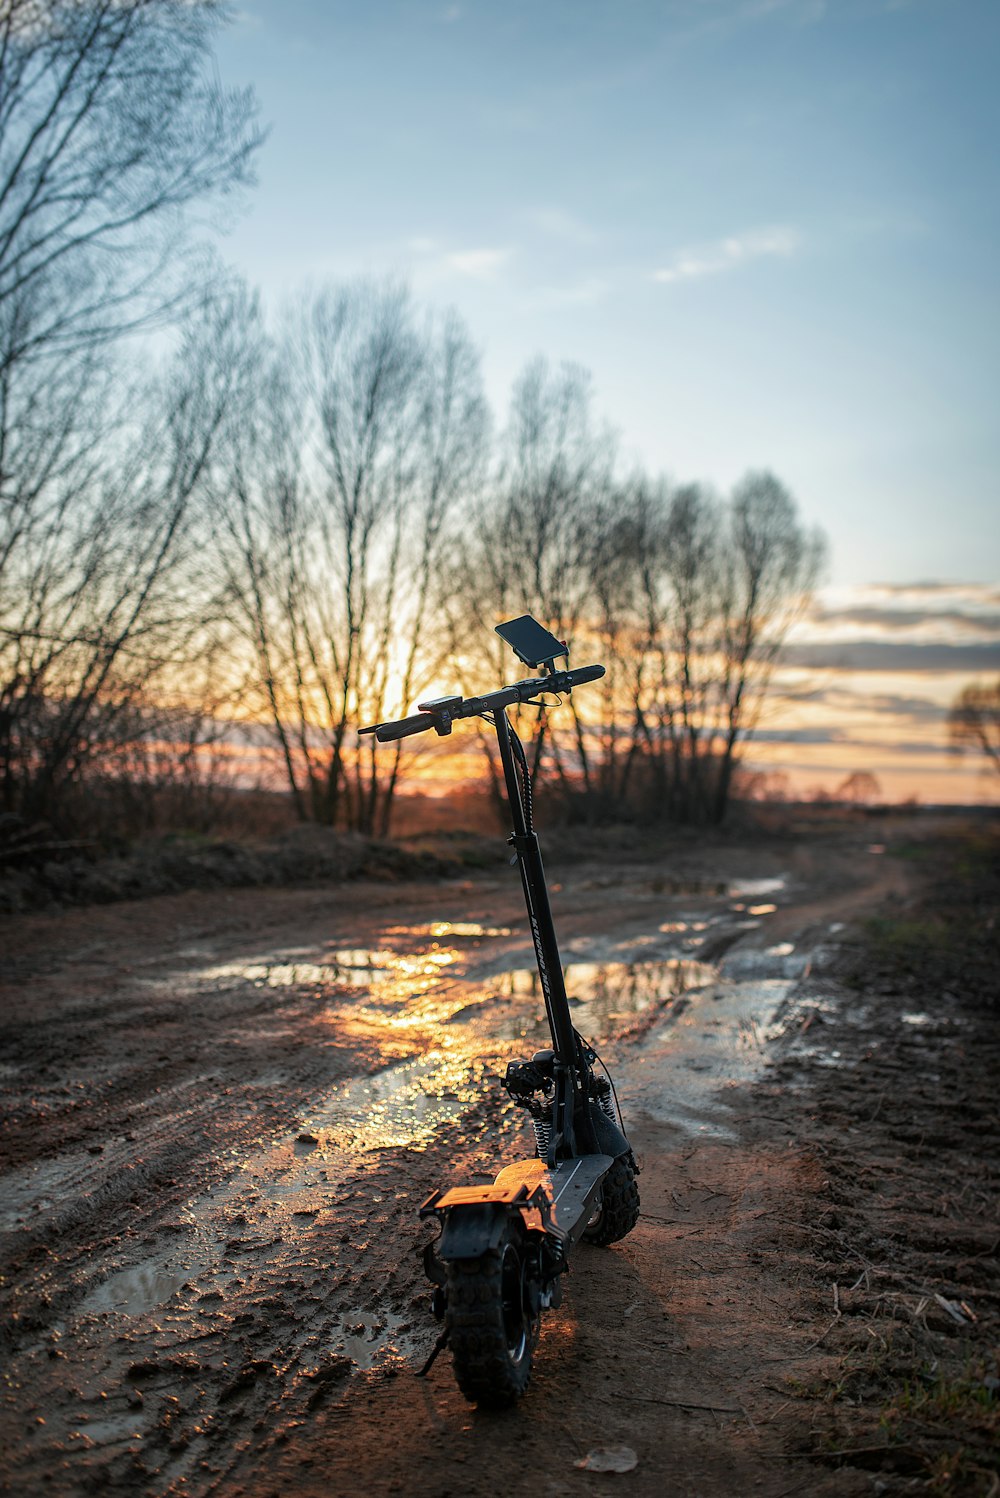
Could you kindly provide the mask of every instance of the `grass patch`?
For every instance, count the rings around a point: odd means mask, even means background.
[[[910,841],[890,849],[892,854],[920,864],[925,889],[915,903],[904,911],[871,917],[862,927],[862,939],[849,981],[858,988],[876,983],[883,991],[901,993],[930,1002],[945,995],[997,1007],[1000,1001],[996,977],[1000,960],[1000,836],[992,828],[954,829],[917,842]]]
[[[1000,1485],[1000,1379],[974,1364],[960,1376],[950,1377],[925,1369],[916,1379],[906,1382],[899,1394],[884,1407],[879,1422],[888,1445],[909,1450],[918,1456],[925,1472],[926,1491],[932,1494],[996,1494]]]

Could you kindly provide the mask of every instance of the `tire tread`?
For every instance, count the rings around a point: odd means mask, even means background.
[[[595,1223],[584,1231],[584,1240],[598,1246],[607,1246],[626,1237],[636,1225],[639,1217],[640,1201],[634,1157],[631,1152],[616,1159],[604,1179],[600,1215]]]
[[[529,1347],[520,1364],[513,1363],[508,1352],[502,1312],[502,1263],[500,1250],[492,1248],[476,1259],[453,1261],[448,1265],[448,1285],[447,1324],[456,1380],[462,1393],[470,1402],[493,1408],[508,1408],[524,1393],[530,1381],[533,1348]]]

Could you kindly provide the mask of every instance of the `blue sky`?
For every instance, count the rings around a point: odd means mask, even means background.
[[[254,85],[271,133],[260,159],[259,186],[223,250],[275,306],[304,285],[367,275],[406,278],[422,302],[459,309],[481,351],[488,392],[500,419],[513,378],[534,354],[581,362],[593,372],[596,408],[618,432],[624,462],[726,488],[750,467],[772,467],[830,539],[833,589],[926,582],[990,585],[1000,579],[998,375],[1000,371],[1000,0],[311,0],[244,0],[216,46],[224,82]],[[922,594],[933,625],[935,592]]]
[[[500,410],[516,372],[535,353],[582,362],[593,371],[597,404],[620,434],[623,450],[653,469],[727,485],[749,466],[771,465],[832,537],[835,581],[983,580],[997,575],[998,348],[1000,7],[996,0],[643,0],[464,0],[460,3],[247,0],[217,47],[226,82],[253,82],[271,131],[250,211],[227,241],[225,253],[274,299],[306,283],[367,273],[402,275],[423,299],[460,309],[482,350],[489,391]]]

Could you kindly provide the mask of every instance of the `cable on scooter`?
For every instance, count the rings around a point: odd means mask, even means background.
[[[623,1119],[621,1107],[611,1072],[597,1051],[595,1046],[574,1027],[574,1033],[580,1045],[592,1052],[594,1057],[599,1064],[610,1086],[615,1105],[619,1126],[621,1126]]]
[[[525,823],[528,832],[533,834],[533,804],[531,776],[522,742],[511,725],[510,730],[510,740],[518,766],[524,804]]]

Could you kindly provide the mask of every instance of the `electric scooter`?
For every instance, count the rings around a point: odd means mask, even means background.
[[[537,696],[567,693],[606,674],[602,665],[556,670],[556,659],[569,656],[567,646],[527,614],[496,627],[522,663],[541,674],[476,697],[449,696],[422,702],[416,715],[361,730],[383,743],[430,730],[446,736],[458,720],[479,715],[494,726],[514,828],[509,838],[519,868],[552,1045],[507,1066],[502,1086],[531,1119],[536,1156],[505,1166],[490,1186],[456,1186],[433,1192],[420,1208],[420,1218],[436,1217],[442,1232],[425,1250],[424,1267],[433,1287],[432,1310],[445,1327],[422,1372],[426,1374],[441,1348],[450,1344],[457,1383],[469,1402],[496,1408],[512,1405],[528,1387],[543,1311],[558,1306],[572,1248],[582,1239],[604,1246],[626,1237],[639,1219],[637,1167],[624,1129],[614,1087],[596,1052],[572,1024],[533,815],[531,780],[525,753],[506,711],[517,704],[539,705]]]

